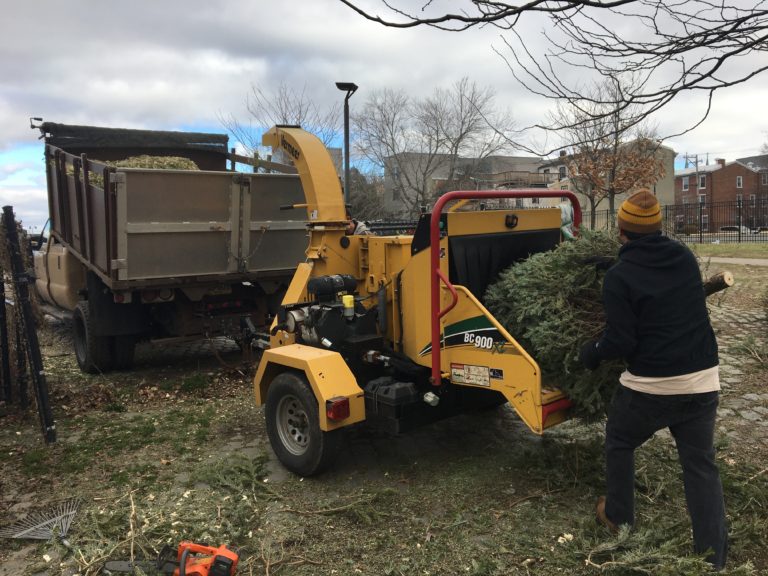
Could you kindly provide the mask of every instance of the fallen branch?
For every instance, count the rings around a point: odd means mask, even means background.
[[[748,480],[749,483],[758,477],[768,472],[768,468],[765,468],[760,471],[752,475]]]
[[[376,495],[369,497],[360,499],[345,505],[333,508],[329,508],[316,510],[299,510],[288,507],[282,509],[281,512],[289,512],[301,515],[330,515],[346,511],[360,505],[372,503],[376,499]]]
[[[509,504],[507,509],[502,511],[496,510],[492,510],[492,512],[496,513],[500,516],[504,514],[516,506],[526,501],[547,496],[553,494],[566,490],[563,488],[535,493],[519,498],[513,501]]]

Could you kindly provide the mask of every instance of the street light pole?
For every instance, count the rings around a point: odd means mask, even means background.
[[[355,84],[350,82],[337,82],[336,87],[340,90],[346,92],[344,103],[344,200],[345,204],[349,204],[350,200],[350,191],[349,186],[350,182],[349,135],[349,99],[359,87]]]

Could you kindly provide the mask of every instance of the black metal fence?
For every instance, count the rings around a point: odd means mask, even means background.
[[[759,243],[768,242],[768,201],[760,198],[740,202],[699,203],[662,206],[662,212],[664,229],[666,233],[674,235],[688,243],[724,243],[747,242]],[[601,210],[593,212],[588,211],[583,214],[583,227],[590,229],[608,229],[616,227],[616,210]]]
[[[768,243],[768,201],[751,199],[745,202],[729,202],[671,205],[662,206],[663,227],[666,233],[675,236],[688,243],[734,243],[739,242]],[[369,229],[376,235],[412,234],[418,221],[414,220],[401,220],[397,221],[376,221],[368,222]],[[616,210],[585,211],[582,216],[582,226],[587,229],[600,230],[616,228]]]

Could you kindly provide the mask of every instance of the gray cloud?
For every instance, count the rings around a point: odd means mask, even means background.
[[[498,29],[492,27],[460,33],[446,33],[430,29],[392,30],[367,22],[335,0],[319,0],[298,3],[260,0],[214,0],[200,4],[181,0],[119,2],[6,0],[0,27],[0,150],[38,137],[28,126],[28,116],[38,115],[52,121],[166,129],[197,125],[218,126],[219,113],[244,116],[244,101],[252,83],[269,91],[283,81],[296,86],[305,86],[321,105],[340,101],[341,95],[332,84],[338,80],[355,81],[361,88],[351,105],[362,103],[368,90],[386,87],[402,88],[415,95],[423,95],[465,76],[496,89],[499,103],[510,108],[522,126],[543,118],[552,104],[528,93],[517,85],[502,59],[491,50],[492,44],[504,52]],[[717,96],[717,115],[694,133],[675,139],[677,150],[742,149],[747,141],[759,143],[768,123],[755,114],[767,97],[768,81],[765,77]],[[657,117],[661,133],[675,133],[696,120],[695,111],[703,109],[701,99],[691,95]],[[539,53],[547,21],[532,16],[524,22],[525,45]],[[562,72],[578,79],[583,71],[573,70]]]

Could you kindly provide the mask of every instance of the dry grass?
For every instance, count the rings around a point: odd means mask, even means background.
[[[689,247],[699,256],[703,258],[710,257],[756,258],[763,259],[768,258],[768,241],[764,241],[759,243],[755,242],[714,244],[689,244]]]
[[[394,438],[362,427],[348,432],[342,458],[332,470],[319,478],[303,479],[287,474],[275,461],[267,445],[262,413],[252,404],[251,375],[223,370],[210,358],[140,359],[135,371],[94,377],[78,374],[64,337],[49,326],[43,338],[61,442],[47,449],[42,443],[34,416],[12,413],[0,418],[0,516],[4,525],[53,499],[79,495],[84,500],[70,533],[74,554],[55,544],[8,540],[0,553],[0,574],[97,574],[104,560],[151,557],[164,545],[187,539],[234,546],[241,555],[240,574],[537,575],[650,574],[654,575],[705,574],[706,564],[690,555],[691,537],[676,454],[669,436],[660,435],[638,451],[638,529],[614,538],[593,522],[594,499],[603,491],[602,426],[569,422],[540,438],[530,434],[508,408],[456,418]],[[765,510],[768,505],[768,474],[765,470],[765,450],[757,450],[759,426],[745,426],[736,414],[721,418],[721,426],[739,436],[718,435],[719,456],[731,526],[730,574],[760,574],[768,570],[768,557],[762,544],[768,537]],[[768,269],[761,275],[748,269],[736,274],[741,283],[724,305],[737,308],[753,306],[748,287],[765,285]],[[755,365],[728,394],[760,391],[766,370]]]

